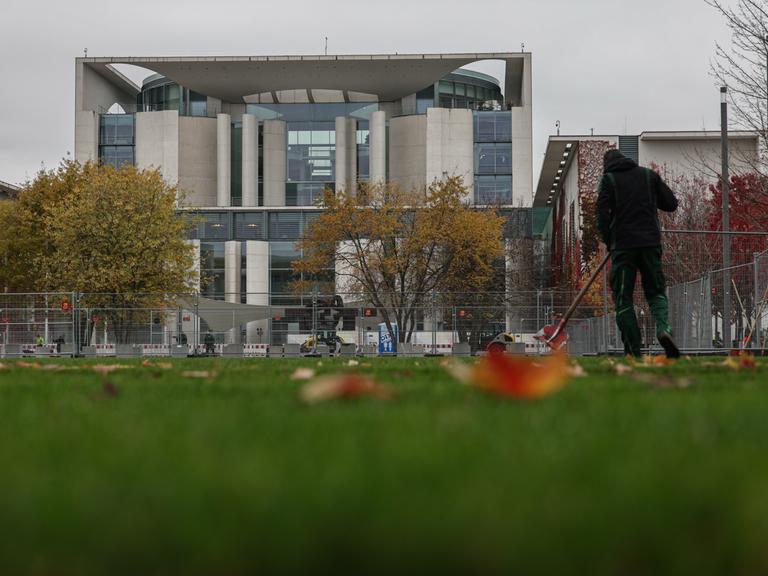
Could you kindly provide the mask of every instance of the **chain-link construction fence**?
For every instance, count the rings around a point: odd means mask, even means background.
[[[548,349],[533,338],[546,325],[558,322],[579,287],[575,285],[563,289],[519,291],[510,285],[506,292],[463,294],[379,294],[375,299],[356,293],[328,294],[110,294],[62,293],[36,294],[0,294],[0,356],[82,355],[87,356],[287,356],[336,354],[399,355],[449,354],[468,355],[484,351],[494,341],[513,353],[544,354]],[[685,236],[678,249],[665,248],[664,265],[668,287],[670,322],[678,345],[688,353],[708,353],[741,347],[762,351],[768,341],[768,235],[731,234],[731,266],[723,267],[722,234],[674,232]],[[609,270],[604,271],[568,325],[569,352],[575,355],[623,353],[623,345],[615,323],[610,294]],[[638,280],[634,299],[646,351],[661,351],[655,340],[656,331]],[[724,338],[730,326],[730,345]]]

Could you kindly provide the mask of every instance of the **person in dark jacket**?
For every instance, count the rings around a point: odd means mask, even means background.
[[[656,323],[657,338],[668,358],[678,358],[680,353],[672,338],[672,332],[668,320],[668,302],[662,264],[661,232],[657,211],[674,212],[679,204],[673,192],[656,172],[640,166],[617,150],[609,150],[604,157],[604,173],[600,183],[597,205],[598,229],[610,252],[611,264],[610,283],[616,308],[616,322],[620,330],[626,353],[639,358],[642,338],[633,303],[634,288],[638,270],[641,275],[644,294]]]

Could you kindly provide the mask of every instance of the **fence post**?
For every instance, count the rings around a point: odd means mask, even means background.
[[[602,271],[603,289],[603,320],[602,322],[604,338],[604,351],[607,356],[609,349],[608,324],[608,289],[607,287],[608,283],[607,266],[604,266]],[[604,250],[608,250],[607,245]]]
[[[79,350],[77,332],[79,309],[79,303],[77,299],[77,293],[73,291],[71,295],[72,311],[72,316],[71,337],[73,357],[79,356]]]
[[[761,297],[759,287],[759,253],[753,253],[753,263],[754,285],[753,289],[754,293],[753,300],[753,320],[752,331],[753,335],[751,343],[752,348],[758,349],[760,348],[761,330],[761,314],[759,302]]]
[[[436,354],[437,349],[436,348],[436,321],[437,323],[436,314],[436,294],[434,290],[432,292],[432,313],[431,311],[432,319],[432,354]]]

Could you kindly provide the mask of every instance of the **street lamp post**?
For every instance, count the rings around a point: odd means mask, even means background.
[[[729,350],[732,345],[731,330],[731,282],[730,259],[729,210],[729,171],[728,126],[727,87],[723,86],[720,90],[721,94],[721,142],[722,152],[721,156],[722,162],[721,178],[722,182],[722,206],[723,256],[723,339],[725,348]]]

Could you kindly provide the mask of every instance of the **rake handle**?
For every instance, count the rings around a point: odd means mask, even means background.
[[[558,327],[564,327],[579,305],[585,295],[607,263],[610,257],[610,252],[606,251],[606,253],[599,265],[593,272],[585,285],[584,285],[559,323]]]

